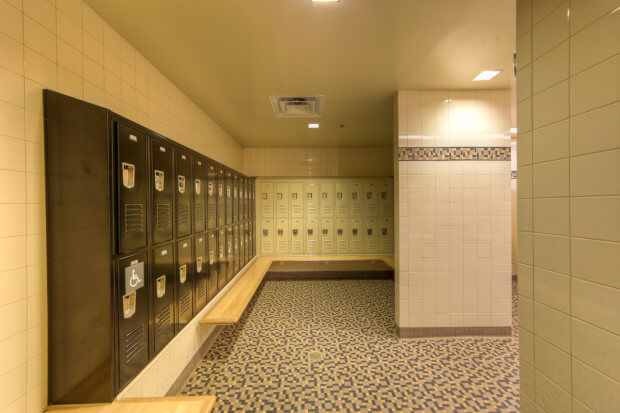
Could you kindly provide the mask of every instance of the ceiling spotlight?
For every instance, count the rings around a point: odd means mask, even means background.
[[[484,71],[483,71],[477,76],[472,80],[474,81],[486,81],[490,80],[503,71],[501,70],[486,70]]]
[[[318,3],[327,2],[325,3],[329,2],[333,3],[336,2],[340,2],[340,0],[311,0],[312,3],[316,2]]]
[[[309,123],[308,126],[308,128],[312,129],[316,129],[319,128],[319,123]]]

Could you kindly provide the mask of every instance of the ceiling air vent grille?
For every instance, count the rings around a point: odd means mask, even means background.
[[[312,96],[294,97],[274,96],[270,96],[270,100],[276,117],[315,117],[320,116],[323,105],[324,104],[325,96]]]

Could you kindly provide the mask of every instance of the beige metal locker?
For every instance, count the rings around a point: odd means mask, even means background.
[[[319,234],[319,221],[316,219],[305,219],[306,244],[306,254],[317,254],[320,252],[320,248],[319,241],[320,241]]]
[[[349,213],[348,204],[349,198],[347,188],[347,181],[341,182],[336,182],[335,187],[335,201],[334,199],[335,207],[335,216],[338,218],[347,218]]]
[[[291,252],[294,254],[305,254],[305,239],[304,220],[299,218],[291,220]]]
[[[291,218],[304,218],[304,183],[291,183],[289,187],[290,191]]]
[[[378,191],[376,182],[364,182],[364,213],[366,217],[376,217],[378,214]]]
[[[363,253],[364,249],[364,220],[360,218],[353,218],[349,220],[349,235],[348,239],[349,243],[349,253]]]
[[[363,209],[363,186],[361,182],[357,181],[352,181],[349,185],[349,194],[348,198],[350,208],[349,217],[363,217],[364,210]]]
[[[378,227],[377,218],[371,218],[365,218],[364,233],[364,253],[374,253],[378,252],[378,238],[377,231]]]
[[[392,217],[394,213],[393,192],[393,182],[389,181],[381,181],[378,185],[379,216],[386,217]]]
[[[261,212],[261,218],[274,218],[274,184],[270,182],[262,182],[260,192]]]
[[[335,209],[335,184],[332,182],[324,182],[320,184],[320,214],[322,218],[330,218],[334,217]]]
[[[330,218],[326,218],[321,220],[321,253],[327,254],[328,253],[335,253],[334,238],[334,220]]]
[[[286,254],[290,253],[289,228],[289,219],[282,219],[278,218],[276,224],[276,244],[275,248],[277,254]]]
[[[348,219],[335,219],[335,252],[339,254],[348,253],[349,251],[349,242]]]
[[[289,218],[289,207],[290,203],[289,192],[289,183],[276,183],[275,193],[276,216],[279,218]]]
[[[319,218],[319,195],[318,197],[319,189],[317,183],[305,183],[304,194],[305,216],[307,218]]]
[[[393,225],[393,218],[379,218],[379,227],[378,231],[379,243],[378,248],[379,252],[384,253],[392,253],[394,244]]]
[[[261,225],[260,237],[261,243],[261,254],[274,254],[275,252],[274,219],[263,219]]]

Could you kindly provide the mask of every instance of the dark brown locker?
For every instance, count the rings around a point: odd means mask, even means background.
[[[173,149],[172,145],[156,139],[151,139],[151,173],[152,215],[152,242],[155,244],[171,240],[173,236],[173,202],[174,196]]]
[[[250,178],[248,183],[249,185],[249,215],[248,219],[251,220],[255,219],[255,180]]]
[[[249,219],[249,195],[248,184],[248,180],[247,178],[243,178],[243,220],[246,221]]]
[[[206,160],[201,156],[193,153],[192,160],[192,166],[193,164],[192,173],[193,178],[192,183],[193,204],[194,218],[194,222],[193,233],[199,233],[205,231],[206,227],[206,176],[207,171],[206,164]]]
[[[233,229],[232,225],[226,227],[226,253],[227,267],[226,282],[228,283],[234,276],[234,260],[233,233]]]
[[[244,227],[244,223],[242,222],[243,223],[239,223],[238,239],[239,247],[239,269],[243,268],[245,264],[245,246]]]
[[[207,302],[211,301],[218,293],[218,259],[217,236],[217,231],[210,231],[207,236],[207,250],[208,270],[207,293]]]
[[[235,224],[233,227],[233,277],[239,272],[240,268],[240,251],[239,228],[239,224]]]
[[[239,190],[239,179],[238,175],[234,174],[232,178],[233,195],[232,210],[233,219],[232,222],[236,224],[239,220],[239,204],[240,206],[239,197],[240,199]]]
[[[226,203],[225,207],[226,211],[226,225],[232,224],[233,218],[233,207],[232,184],[233,186],[232,177],[232,172],[227,170],[225,173],[225,195]]]
[[[153,317],[152,316],[153,336],[153,355],[157,354],[174,336],[174,281],[175,277],[174,254],[174,248],[173,244],[167,244],[153,249],[151,260],[152,264],[151,269],[151,286]]]
[[[146,173],[147,157],[147,137],[121,123],[116,123],[117,134],[116,138],[117,156],[117,178],[118,224],[117,228],[118,240],[118,253],[123,253],[145,247],[147,242],[146,221],[147,193],[147,177]]]
[[[195,271],[194,284],[194,314],[196,314],[207,304],[207,285],[208,269],[206,253],[207,255],[207,238],[205,233],[194,236],[194,267]]]
[[[218,291],[223,289],[227,283],[228,269],[228,265],[226,247],[226,228],[221,228],[218,232],[218,238],[217,242],[218,250],[218,269],[219,267],[218,276]]]
[[[226,225],[226,174],[225,170],[219,166],[217,176],[217,203],[216,207],[217,211],[217,226],[220,227]]]
[[[119,307],[117,312],[118,320],[118,390],[124,388],[142,369],[148,362],[149,358],[148,349],[148,294],[145,282],[147,274],[147,252],[142,252],[119,259],[117,263],[117,286]]]
[[[192,166],[190,153],[184,149],[176,148],[175,153],[175,167],[176,175],[175,184],[176,188],[175,192],[176,216],[176,237],[182,237],[192,234],[192,220],[191,207],[192,199],[191,184],[192,180],[191,173]]]
[[[176,256],[177,260],[175,281],[176,291],[177,320],[175,329],[175,333],[179,331],[191,320],[193,313],[193,295],[194,267],[192,257],[192,241],[190,237],[177,242]]]
[[[212,163],[208,163],[207,170],[207,229],[214,229],[217,225],[217,207],[216,209],[217,201],[217,169],[216,165]]]
[[[244,225],[244,265],[248,262],[249,262],[251,258],[250,255],[250,248],[251,250],[250,241],[250,235],[249,231],[250,227],[249,222],[245,222]]]

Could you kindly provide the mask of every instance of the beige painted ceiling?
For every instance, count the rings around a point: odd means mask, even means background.
[[[393,95],[398,89],[465,88],[510,88],[512,73],[512,53],[515,47],[515,0],[343,0],[339,3],[312,3],[308,0],[85,0],[88,4],[140,51],[197,104],[245,147],[280,146],[365,146],[390,145],[392,141]],[[319,129],[307,129],[310,118],[275,118],[268,98],[272,95],[326,95]],[[504,69],[503,73],[490,82],[471,82],[482,69]]]

